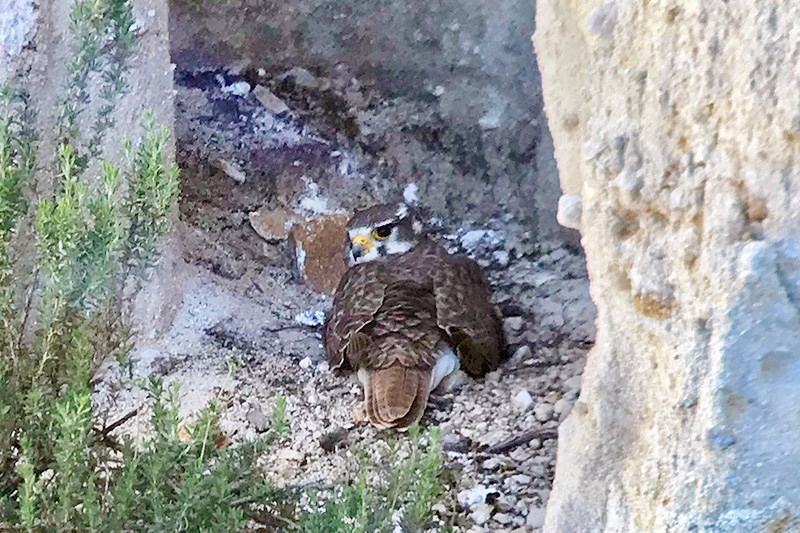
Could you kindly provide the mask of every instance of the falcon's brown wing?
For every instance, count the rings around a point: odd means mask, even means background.
[[[498,367],[504,354],[504,346],[501,323],[491,302],[490,288],[478,264],[468,257],[461,255],[449,255],[442,258],[442,266],[433,273],[437,315],[437,323],[450,337],[463,369],[472,376],[481,376]]]
[[[430,388],[432,370],[436,362],[436,350],[444,335],[435,323],[435,301],[430,289],[410,280],[393,281],[386,285],[383,305],[376,314],[375,321],[367,325],[364,330],[371,340],[370,346],[359,362],[364,371],[359,373],[364,382],[366,416],[371,423],[380,428],[407,427],[420,419],[426,407]]]
[[[336,291],[332,310],[326,321],[324,331],[324,342],[326,357],[333,370],[350,370],[357,366],[358,355],[371,341],[362,331],[372,320],[384,301],[385,284],[381,277],[383,266],[375,261],[350,268],[342,278]]]

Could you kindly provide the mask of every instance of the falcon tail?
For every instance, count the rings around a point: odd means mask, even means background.
[[[431,371],[395,364],[388,367],[371,370],[364,381],[366,415],[370,423],[382,429],[395,428],[405,428],[420,420],[427,405],[431,382]]]

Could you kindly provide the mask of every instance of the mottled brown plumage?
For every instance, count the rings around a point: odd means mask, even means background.
[[[324,335],[326,355],[333,369],[340,371],[356,370],[364,388],[363,417],[379,428],[407,427],[420,419],[427,404],[433,377],[453,369],[437,366],[437,361],[447,346],[456,354],[461,367],[472,376],[480,376],[498,367],[503,351],[502,328],[490,300],[490,289],[477,263],[464,255],[451,255],[430,239],[421,235],[421,229],[402,205],[376,207],[355,215],[348,225],[356,233],[364,228],[392,226],[390,237],[378,239],[378,234],[389,232],[371,230],[378,250],[374,252],[373,245],[351,233],[345,246],[352,266],[342,278],[336,292],[333,308],[326,321]],[[370,249],[358,256],[373,256],[368,261],[359,263],[352,253],[351,239]]]

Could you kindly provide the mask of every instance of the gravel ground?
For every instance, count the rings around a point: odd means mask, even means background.
[[[352,424],[351,412],[361,393],[356,380],[334,377],[323,357],[321,327],[310,319],[330,306],[330,297],[313,291],[301,282],[294,266],[294,252],[288,242],[264,243],[249,226],[247,215],[253,210],[272,207],[303,191],[292,190],[296,183],[318,183],[323,195],[343,179],[363,179],[382,165],[312,111],[273,114],[242,86],[235,90],[236,76],[208,71],[178,74],[178,147],[184,178],[180,234],[185,248],[187,293],[171,331],[154,344],[140,347],[134,355],[133,373],[137,376],[158,375],[181,384],[182,416],[189,416],[217,394],[224,402],[223,427],[234,443],[262,432],[276,396],[285,395],[292,430],[281,445],[272,448],[259,460],[264,472],[280,485],[328,487],[352,473],[355,449],[362,449],[378,461],[388,450],[387,439],[395,436]],[[555,429],[569,412],[578,394],[585,355],[594,338],[594,309],[590,300],[583,256],[559,243],[538,242],[510,217],[476,222],[454,216],[452,220],[432,220],[444,245],[477,258],[491,281],[513,355],[499,370],[478,381],[461,376],[435,395],[422,423],[441,427],[447,464],[454,467],[453,482],[437,512],[437,521],[454,525],[456,531],[537,531],[541,526],[553,476],[556,451]],[[109,364],[100,375],[96,402],[110,407],[110,418],[142,405],[143,393],[130,385],[112,388],[121,370]],[[241,184],[210,163],[219,157],[235,165],[247,176]],[[133,433],[146,421],[144,411],[120,430]],[[331,193],[331,204],[314,209],[334,209],[343,199]],[[370,195],[380,195],[380,184],[370,188]],[[442,155],[432,152],[428,157],[437,161]]]

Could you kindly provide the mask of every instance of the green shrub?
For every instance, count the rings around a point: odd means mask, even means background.
[[[319,511],[316,496],[311,494],[311,510],[302,514],[298,521],[298,527],[301,531],[332,532],[390,532],[399,527],[402,531],[416,531],[430,526],[433,505],[439,500],[443,489],[441,449],[439,443],[439,428],[432,428],[427,434],[427,449],[423,451],[423,438],[417,425],[409,429],[410,452],[408,457],[399,457],[397,442],[393,442],[388,454],[389,462],[381,465],[370,464],[364,453],[360,455],[358,473],[354,478],[340,488],[333,497]]]
[[[26,93],[0,87],[0,531],[238,531],[257,523],[281,530],[320,531],[388,531],[398,524],[407,529],[425,527],[441,490],[441,458],[436,430],[429,433],[427,450],[423,452],[418,429],[411,431],[411,457],[384,465],[361,464],[360,473],[317,512],[288,516],[287,495],[271,486],[254,465],[266,446],[289,430],[285,398],[277,397],[270,429],[261,439],[231,447],[219,428],[220,410],[213,400],[188,428],[179,421],[177,389],[152,380],[146,386],[150,407],[149,429],[136,441],[127,437],[118,442],[111,434],[120,421],[102,428],[95,427],[100,418],[93,404],[91,382],[99,364],[112,356],[124,362],[130,350],[130,324],[126,302],[133,297],[158,260],[159,243],[169,230],[178,193],[178,169],[168,158],[169,133],[146,113],[143,137],[136,143],[126,143],[127,165],[96,161],[118,97],[127,89],[125,74],[134,45],[132,9],[129,0],[75,0],[70,21],[72,56],[67,65],[54,161],[38,166],[33,107]],[[52,195],[35,197],[40,184],[54,184]],[[367,474],[381,471],[379,484],[367,484]],[[91,79],[100,79],[100,91],[90,88]],[[95,117],[81,117],[95,103]]]

